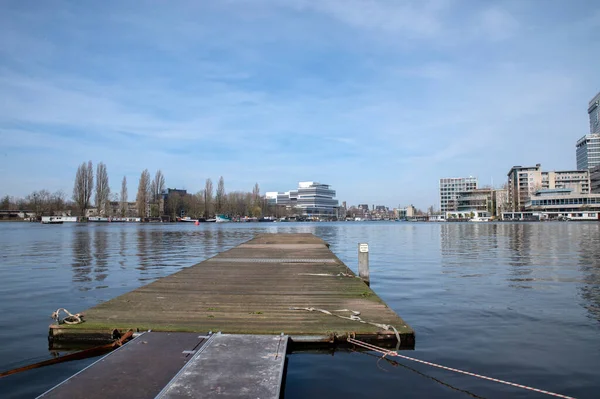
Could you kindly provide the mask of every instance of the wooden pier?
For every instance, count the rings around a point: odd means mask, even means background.
[[[395,344],[397,340],[393,328],[383,326],[393,326],[399,333],[403,348],[413,348],[415,341],[413,330],[360,279],[332,253],[325,242],[311,234],[265,234],[195,265],[84,311],[84,323],[76,325],[50,325],[49,338],[52,345],[91,343],[110,340],[127,330],[198,333],[212,331],[227,334],[279,335],[284,332],[295,343],[311,343],[344,341],[349,335],[364,340],[377,340]]]

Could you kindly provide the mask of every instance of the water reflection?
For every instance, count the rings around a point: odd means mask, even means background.
[[[85,283],[92,281],[91,275],[92,268],[91,239],[89,229],[85,226],[82,227],[78,226],[73,233],[72,251],[73,253],[72,260],[73,282],[78,283]],[[85,291],[89,290],[89,288],[82,284],[78,284],[80,290]]]
[[[103,230],[97,229],[94,232],[94,252],[93,257],[95,258],[94,279],[97,281],[103,281],[107,277],[108,265],[108,234],[106,230],[102,229]]]
[[[137,250],[138,264],[136,268],[142,271],[142,275],[146,270],[150,260],[150,253],[151,249],[149,237],[149,232],[146,226],[140,226],[136,233],[136,240]]]
[[[130,224],[65,225],[48,228],[30,224],[0,224],[0,284],[0,301],[7,309],[6,314],[20,314],[19,324],[8,317],[1,325],[6,345],[0,349],[0,368],[6,369],[9,362],[22,361],[25,356],[46,356],[48,303],[72,309],[83,310],[198,262],[264,232],[313,232],[331,244],[333,252],[352,267],[356,264],[356,242],[369,242],[371,247],[372,285],[385,301],[417,330],[418,348],[414,356],[439,363],[459,366],[579,397],[594,397],[600,388],[597,367],[600,351],[598,323],[600,319],[600,223],[381,223],[268,223],[188,226],[181,224],[136,225]],[[315,392],[331,388],[331,395],[311,395],[317,397],[382,397],[400,389],[408,397],[466,395],[425,378],[417,378],[412,369],[383,374],[367,356],[336,356],[338,363],[328,363],[321,357],[294,357],[290,357],[286,397],[308,397],[307,388]],[[7,397],[25,396],[34,397],[75,372],[71,370],[40,369],[40,378],[1,379],[0,391]],[[482,382],[444,376],[442,381],[483,396],[506,397],[508,393]],[[346,378],[347,384],[330,384],[332,378]],[[23,337],[18,344],[10,343],[13,336]],[[87,291],[102,286],[109,289]],[[49,378],[57,370],[59,377]],[[85,291],[74,295],[73,289]]]
[[[123,229],[121,229],[119,233],[119,255],[120,255],[118,263],[119,263],[121,269],[126,269],[127,253],[128,244],[127,239],[127,232]]]
[[[442,260],[442,264],[444,273],[455,273],[460,274],[460,277],[480,277],[489,261],[494,257],[498,247],[497,230],[498,226],[495,224],[483,224],[463,222],[448,222],[440,225],[440,241]]]
[[[597,229],[589,228],[580,238],[578,242],[578,261],[579,269],[583,276],[583,281],[579,288],[580,295],[584,301],[584,306],[593,319],[600,321],[600,236]]]

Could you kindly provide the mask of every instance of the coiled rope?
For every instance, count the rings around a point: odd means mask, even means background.
[[[477,374],[454,368],[449,367],[399,354],[395,351],[388,350],[365,342],[348,337],[347,342],[381,354],[383,359],[387,356],[393,356],[438,368],[482,379],[507,385],[532,391],[556,397],[567,399],[575,399],[575,398],[568,396],[540,389],[524,385],[498,379]]]
[[[78,313],[76,314],[71,314],[66,308],[60,308],[51,314],[52,319],[56,320],[57,324],[68,324],[72,325],[75,324],[79,324],[83,322],[83,315]],[[60,315],[61,311],[68,315],[61,320]]]

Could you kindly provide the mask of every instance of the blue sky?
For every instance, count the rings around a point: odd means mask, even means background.
[[[333,185],[341,201],[394,206],[412,204],[424,208],[438,204],[438,178],[477,175],[481,184],[503,184],[510,166],[540,163],[546,170],[575,169],[575,141],[588,132],[587,103],[600,89],[600,3],[596,1],[531,0],[523,1],[262,0],[103,2],[0,0],[0,195],[24,196],[36,189],[63,190],[70,196],[77,166],[85,160],[107,164],[112,191],[118,192],[123,175],[128,177],[130,197],[134,195],[142,169],[163,170],[168,186],[199,191],[207,178],[224,177],[227,190],[251,190],[256,181],[263,191],[283,191],[295,187],[298,181],[313,180]]]

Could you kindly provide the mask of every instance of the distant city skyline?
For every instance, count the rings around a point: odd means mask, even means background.
[[[105,162],[112,192],[118,192],[124,175],[133,195],[142,171],[162,169],[168,187],[200,192],[206,179],[224,177],[226,190],[250,191],[257,181],[262,191],[283,191],[300,181],[313,180],[332,185],[340,201],[397,207],[412,204],[419,208],[439,207],[439,178],[474,175],[481,186],[504,183],[511,166],[542,163],[549,170],[568,170],[575,167],[575,142],[591,130],[586,107],[600,89],[597,60],[597,33],[600,26],[600,5],[597,1],[550,2],[541,8],[536,2],[429,1],[407,2],[344,0],[276,0],[211,2],[139,3],[137,7],[112,0],[87,4],[65,1],[41,2],[34,7],[25,2],[7,1],[0,8],[0,195],[25,196],[35,190],[64,191],[70,198],[77,168],[83,161]]]

